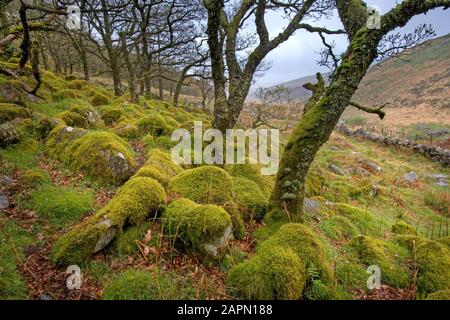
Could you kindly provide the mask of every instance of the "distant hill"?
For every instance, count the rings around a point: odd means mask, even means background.
[[[388,59],[372,67],[361,83],[353,100],[363,103],[379,103],[390,102],[392,107],[414,107],[418,106],[450,108],[450,34],[442,37],[427,41],[406,51],[398,57]],[[310,96],[310,92],[301,86],[306,82],[315,82],[315,74],[307,77],[296,79],[282,84],[291,90],[291,98],[300,101],[306,101]],[[323,77],[328,78],[326,73]]]

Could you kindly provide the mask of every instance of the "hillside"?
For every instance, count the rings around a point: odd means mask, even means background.
[[[449,186],[442,186],[450,175],[450,169],[419,156],[334,134],[321,150],[313,164],[307,180],[304,224],[292,223],[289,216],[265,212],[275,177],[260,175],[259,165],[179,166],[172,161],[170,151],[174,144],[170,137],[175,128],[184,128],[190,131],[195,120],[210,126],[211,116],[198,110],[141,97],[137,103],[131,103],[129,96],[115,97],[110,90],[79,79],[44,71],[40,98],[25,94],[22,87],[32,82],[28,66],[21,80],[0,75],[0,91],[3,99],[16,100],[19,94],[26,104],[0,103],[0,132],[14,132],[0,150],[0,299],[103,299],[107,300],[148,299],[170,300],[175,299],[400,299],[447,298],[450,285]],[[381,289],[370,291],[367,287],[367,267],[374,264],[381,268]],[[67,266],[78,265],[84,277],[78,290],[66,286]],[[3,68],[17,68],[16,60],[0,63]]]
[[[418,46],[408,50],[399,56],[382,62],[372,67],[361,83],[354,99],[363,103],[378,103],[390,102],[393,107],[425,107],[450,108],[450,33],[448,35],[425,42]],[[315,76],[309,76],[290,81],[282,84],[291,89],[292,93],[291,97],[304,102],[311,94],[301,86],[307,82],[315,81]]]

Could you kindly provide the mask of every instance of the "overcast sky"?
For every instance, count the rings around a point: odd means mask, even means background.
[[[327,69],[318,67],[316,62],[319,58],[317,53],[321,47],[321,41],[318,35],[313,34],[300,30],[286,42],[270,53],[266,59],[272,63],[271,69],[265,73],[263,77],[255,79],[254,89],[260,86],[270,86],[313,74],[319,71],[327,72]],[[401,29],[401,33],[411,31],[418,25],[424,23],[431,23],[436,32],[437,36],[441,36],[450,33],[450,10],[445,11],[441,9],[436,9],[424,15],[417,16],[410,21],[408,25]],[[266,20],[267,25],[272,37],[281,31],[287,23],[280,14],[269,14]],[[367,0],[368,5],[372,5],[378,7],[383,15],[401,0]],[[325,26],[330,29],[338,29],[342,28],[341,24],[337,17],[334,17],[329,20],[323,20],[312,23],[317,26]],[[347,44],[346,36],[334,36],[326,38],[335,41],[336,45],[336,52],[340,53],[344,51]]]

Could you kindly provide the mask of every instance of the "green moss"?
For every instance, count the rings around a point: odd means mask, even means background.
[[[31,114],[31,111],[23,107],[18,106],[13,104],[1,103],[0,104],[0,124],[10,121],[11,121],[17,118],[30,118]]]
[[[119,233],[122,231],[125,225],[139,225],[151,214],[156,215],[161,209],[166,201],[166,193],[160,184],[151,178],[139,177],[130,180],[120,188],[113,199],[103,208],[91,217],[82,223],[76,226],[57,240],[54,245],[51,252],[51,257],[53,262],[59,265],[82,264],[95,252],[95,249],[101,237],[111,230],[115,230]]]
[[[97,111],[93,108],[89,106],[85,105],[75,105],[68,110],[75,113],[76,113],[82,116],[86,121],[90,128],[102,128],[104,127],[104,123]],[[66,121],[67,125],[71,125],[67,123]]]
[[[364,234],[373,229],[373,219],[371,214],[366,210],[361,209],[348,204],[342,203],[335,203],[331,209],[333,211],[337,214],[349,219],[352,223],[360,232]]]
[[[368,266],[371,265],[378,265],[381,270],[381,281],[395,287],[404,288],[408,286],[411,280],[407,270],[407,261],[408,255],[407,250],[392,243],[386,242],[381,240],[363,236],[356,236],[349,244],[349,246],[354,252],[361,262]]]
[[[304,288],[306,280],[306,272],[305,267],[302,262],[298,257],[291,249],[283,247],[269,247],[261,251],[256,255],[231,269],[227,278],[227,285],[231,294],[243,299],[260,300],[286,299],[291,300],[300,298]]]
[[[87,192],[78,192],[72,189],[66,188],[62,188],[49,185],[45,185],[39,189],[31,192],[30,199],[26,201],[25,206],[35,211],[41,219],[46,219],[51,223],[58,227],[64,227],[75,221],[78,221],[85,214],[92,210],[94,198],[92,194]]]
[[[369,275],[363,267],[359,264],[353,262],[347,261],[343,261],[336,264],[336,277],[338,286],[341,286],[346,292],[350,292],[355,290],[359,290],[363,291],[367,289],[367,280]]]
[[[224,206],[225,209],[230,215],[232,223],[232,229],[234,238],[238,240],[242,239],[246,236],[247,232],[246,230],[244,221],[238,205],[234,203],[226,203]]]
[[[289,223],[281,226],[274,234],[264,241],[256,248],[257,252],[272,247],[279,247],[290,248],[299,258],[303,262],[307,268],[312,265],[316,267],[318,271],[320,279],[322,279],[324,283],[327,282],[331,279],[331,271],[325,260],[325,251],[323,245],[315,233],[311,229],[304,225],[299,223]]]
[[[320,196],[321,195],[323,186],[325,182],[324,183],[324,178],[316,171],[310,169],[308,172],[305,185],[305,193],[306,197]]]
[[[114,134],[109,132],[99,131],[88,132],[75,129],[70,131],[67,127],[57,126],[50,134],[46,144],[50,155],[69,165],[75,170],[79,170],[102,184],[118,184],[124,181],[130,177],[135,166],[135,162],[130,148],[127,142]]]
[[[174,177],[179,173],[184,172],[182,168],[171,160],[171,155],[162,151],[158,149],[150,149],[147,154],[148,158],[146,162],[142,168],[137,172],[135,176],[145,176],[150,177],[158,181],[165,186],[168,184],[170,179]]]
[[[241,177],[246,178],[256,183],[261,189],[261,190],[266,197],[269,197],[274,187],[274,182],[273,177],[269,176],[265,176],[261,175],[261,166],[257,164],[251,164],[248,163],[244,164],[239,164],[225,165],[224,168],[229,174],[235,177]]]
[[[57,118],[63,120],[65,124],[72,127],[76,127],[87,128],[88,124],[87,119],[77,113],[70,111],[64,111],[54,116]]]
[[[168,192],[178,194],[195,202],[200,203],[222,204],[233,201],[232,194],[232,180],[228,173],[222,169],[214,166],[204,166],[197,168],[183,171],[179,174],[170,180],[168,187]]]
[[[244,216],[246,220],[252,220],[250,219],[260,220],[264,217],[266,210],[268,200],[266,196],[262,192],[258,185],[252,181],[246,178],[239,177],[232,177],[233,185],[233,192],[235,196],[236,203],[237,203],[241,212],[243,212]]]
[[[122,116],[124,114],[122,109],[120,107],[112,106],[107,107],[109,108],[105,108],[101,110],[101,117],[103,121],[104,121],[106,125],[111,125],[114,123],[118,122],[118,121]]]
[[[107,287],[103,290],[103,300],[168,300],[189,299],[195,294],[195,290],[190,286],[183,284],[175,278],[169,275],[165,275],[141,271],[129,270],[116,276]]]
[[[357,229],[349,219],[343,216],[336,215],[325,219],[319,225],[319,229],[329,238],[337,241],[348,240],[359,234]]]
[[[174,128],[167,124],[165,120],[160,114],[156,113],[151,114],[146,116],[137,121],[137,125],[142,134],[146,134],[151,133],[153,136],[170,135]]]
[[[398,221],[397,223],[392,226],[391,230],[393,233],[407,235],[417,235],[417,232],[415,228],[409,224],[403,221]]]
[[[426,299],[427,300],[450,300],[450,289],[446,289],[448,290],[441,290],[428,295]]]
[[[115,133],[119,136],[125,138],[135,138],[139,137],[140,133],[138,128],[134,123],[125,121],[122,121],[116,124],[112,130]]]
[[[94,106],[98,106],[105,105],[109,104],[109,99],[107,96],[100,93],[96,93],[93,97],[91,101],[91,104]]]
[[[25,247],[32,244],[33,240],[30,236],[28,231],[22,229],[12,222],[8,222],[0,226],[0,300],[14,300],[27,298],[27,291],[25,283],[20,274],[19,270],[17,269],[18,259],[24,259],[23,250]]]
[[[88,86],[88,82],[84,80],[83,80],[73,79],[75,80],[68,81],[67,86],[70,89],[78,90],[82,90],[85,89],[86,86]]]
[[[222,241],[222,237],[231,231],[231,219],[229,214],[221,207],[214,205],[198,205],[187,199],[179,199],[168,205],[164,213],[164,229],[166,234],[174,240],[180,240],[185,248],[189,248],[200,254],[201,258],[219,257],[223,257],[224,252],[215,251],[207,246]],[[218,245],[220,250],[225,249],[227,238],[224,243]]]
[[[136,226],[133,226],[127,229],[116,238],[114,242],[113,249],[114,252],[120,255],[131,255],[135,254],[139,252],[139,247],[136,241],[141,241],[142,243],[146,234],[150,227],[150,223],[143,223]]]
[[[67,99],[72,99],[81,98],[81,94],[77,91],[72,89],[64,89],[57,91],[51,95],[54,101],[61,101]]]
[[[50,183],[50,178],[48,174],[46,172],[39,169],[28,169],[22,172],[22,178],[28,186],[33,187],[37,187],[37,186],[45,184]]]
[[[420,243],[424,241],[426,241],[426,239],[416,235],[409,235],[397,234],[394,239],[395,242],[401,246],[411,251]]]
[[[419,267],[419,277],[418,284],[420,292],[430,293],[450,288],[450,252],[447,246],[436,241],[429,240],[421,242],[417,246],[414,255],[416,258],[416,262]]]

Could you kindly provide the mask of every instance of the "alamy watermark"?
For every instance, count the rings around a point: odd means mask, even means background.
[[[194,121],[193,140],[191,133],[186,129],[177,129],[172,132],[171,140],[178,143],[171,151],[172,161],[177,164],[183,164],[187,165],[194,164],[244,164],[248,161],[251,164],[261,164],[261,175],[273,175],[277,172],[279,164],[279,130],[275,129],[227,129],[224,137],[223,133],[217,129],[208,129],[203,132],[202,121]],[[205,147],[204,142],[211,142]],[[246,156],[248,148],[248,157]]]
[[[371,275],[367,278],[367,287],[369,290],[380,289],[381,285],[381,270],[379,266],[377,265],[370,265],[367,269],[367,273]]]
[[[66,285],[69,290],[77,290],[81,289],[82,281],[82,275],[80,267],[77,265],[72,265],[67,268],[66,273],[67,274],[69,275],[66,281]]]

